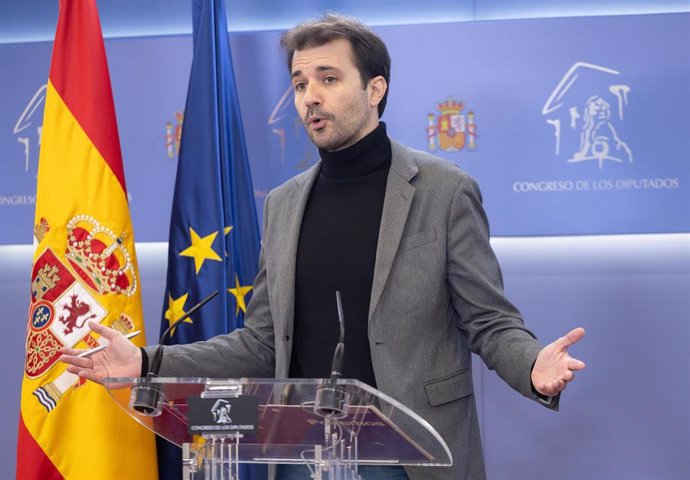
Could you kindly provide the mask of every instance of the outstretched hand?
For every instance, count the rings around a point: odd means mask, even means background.
[[[569,347],[583,338],[586,331],[580,327],[574,329],[564,336],[543,348],[538,355],[531,374],[531,380],[536,391],[545,396],[553,396],[564,390],[569,382],[574,379],[574,372],[585,368],[585,363],[570,356],[567,351]]]
[[[82,351],[65,347],[60,350],[62,354],[60,361],[68,364],[67,371],[97,383],[102,384],[103,379],[109,377],[136,377],[140,375],[142,362],[141,351],[121,333],[115,330],[94,322],[89,322],[89,326],[93,332],[99,334],[109,342],[108,346],[103,350],[88,357],[77,357]]]

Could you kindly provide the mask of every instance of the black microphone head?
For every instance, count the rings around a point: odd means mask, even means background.
[[[130,402],[129,407],[145,416],[149,416],[154,417],[162,414],[162,408],[165,397],[162,384],[154,383],[150,380],[157,378],[155,374],[149,373],[146,378],[149,382],[134,386],[131,391]]]

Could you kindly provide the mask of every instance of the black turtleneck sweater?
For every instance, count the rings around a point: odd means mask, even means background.
[[[368,315],[380,224],[388,172],[391,164],[391,147],[384,124],[380,123],[376,129],[353,146],[334,152],[320,150],[321,170],[311,190],[302,221],[297,252],[295,286],[295,313],[290,378],[326,378],[330,376],[332,357],[339,338],[339,327],[335,292],[340,289],[345,319],[345,355],[343,377],[357,379],[376,387],[369,346],[368,331]]]

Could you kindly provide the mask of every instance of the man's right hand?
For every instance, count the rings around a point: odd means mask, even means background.
[[[109,342],[108,346],[103,350],[88,357],[77,357],[83,351],[65,347],[60,350],[62,354],[60,361],[68,364],[67,371],[92,381],[102,384],[102,379],[110,377],[139,377],[141,373],[142,358],[140,349],[132,343],[120,332],[97,323],[89,322],[89,326],[92,331],[100,335]]]

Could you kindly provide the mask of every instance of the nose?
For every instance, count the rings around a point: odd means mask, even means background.
[[[304,104],[308,107],[319,106],[322,102],[321,94],[320,90],[315,82],[310,82],[305,88],[303,99]]]

